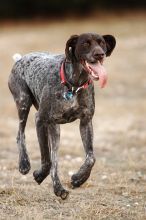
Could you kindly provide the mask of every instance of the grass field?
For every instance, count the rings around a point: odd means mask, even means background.
[[[146,220],[146,15],[143,13],[124,14],[103,16],[102,15],[89,18],[79,19],[66,19],[58,21],[10,22],[0,23],[0,131],[0,219],[44,219],[57,220],[62,219],[69,220],[76,219],[81,220],[85,219],[98,220]],[[28,175],[22,176],[18,171],[18,151],[16,145],[16,137],[18,125],[16,108],[7,86],[8,77],[13,63],[12,55],[17,52],[24,54],[33,51],[49,51],[55,53],[64,53],[65,43],[70,35],[83,32],[96,32],[102,34],[113,34],[117,40],[117,46],[111,57],[105,61],[105,65],[108,72],[108,86],[100,91],[98,83],[95,83],[96,97],[96,112],[93,120],[94,130],[94,146],[96,158],[96,163],[94,167],[90,179],[81,187],[74,190],[70,188],[70,174],[77,171],[83,162],[85,154],[84,153],[78,129],[78,121],[73,123],[61,126],[61,144],[59,152],[59,172],[63,185],[70,191],[70,195],[68,199],[63,201],[54,195],[50,176],[39,186],[34,182],[32,173],[40,164],[40,157],[39,148],[36,135],[34,119],[35,110],[33,108],[29,116],[26,132],[26,139],[31,162],[32,169]]]

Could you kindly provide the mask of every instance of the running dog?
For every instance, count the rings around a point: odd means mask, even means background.
[[[19,120],[19,127],[17,141],[19,152],[19,171],[23,174],[27,174],[30,169],[30,161],[27,152],[25,142],[25,128],[29,112],[32,105],[34,105],[37,111],[36,116],[36,127],[41,156],[41,167],[33,173],[35,181],[39,184],[51,173],[53,184],[55,194],[63,199],[67,198],[69,192],[63,188],[59,179],[57,168],[57,151],[59,146],[60,134],[60,124],[69,123],[77,119],[80,119],[80,132],[86,155],[85,161],[77,173],[71,177],[71,183],[74,188],[83,184],[89,177],[93,166],[95,162],[95,157],[93,153],[93,133],[92,120],[94,113],[95,106],[93,81],[98,81],[101,88],[105,87],[107,80],[107,74],[103,64],[104,58],[110,56],[116,44],[115,36],[109,35],[100,35],[92,33],[87,33],[79,35],[72,35],[66,43],[65,54],[55,55],[47,53],[34,52],[23,56],[15,56],[15,62],[10,75],[8,84],[17,107]]]

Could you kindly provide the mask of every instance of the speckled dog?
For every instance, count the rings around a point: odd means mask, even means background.
[[[74,36],[73,34],[66,44],[65,55],[54,55],[47,53],[31,53],[21,57],[17,58],[10,75],[8,85],[16,103],[19,119],[19,128],[17,140],[19,151],[19,171],[23,174],[27,174],[30,169],[30,163],[25,144],[25,128],[27,119],[31,106],[34,105],[37,111],[36,116],[36,127],[41,155],[41,168],[33,173],[35,181],[39,184],[48,176],[51,169],[51,175],[54,189],[54,193],[64,199],[68,196],[68,191],[63,188],[60,182],[57,172],[57,151],[59,146],[60,132],[59,124],[68,123],[80,118],[80,132],[86,154],[85,161],[77,173],[72,176],[71,183],[73,187],[78,187],[86,181],[90,175],[93,166],[95,162],[95,158],[93,152],[93,136],[92,119],[94,112],[95,105],[94,100],[94,91],[93,80],[99,80],[100,87],[104,87],[107,80],[106,72],[103,66],[103,61],[106,56],[110,56],[115,46],[116,42],[114,37],[110,35],[103,35],[105,36],[89,33]]]

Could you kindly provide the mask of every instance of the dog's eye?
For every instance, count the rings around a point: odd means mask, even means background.
[[[100,39],[98,39],[97,42],[99,45],[102,44],[102,40]]]
[[[86,49],[87,48],[90,46],[90,43],[88,42],[84,42],[83,45]]]

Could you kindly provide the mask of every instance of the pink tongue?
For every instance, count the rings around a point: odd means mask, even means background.
[[[104,88],[107,82],[107,73],[103,65],[102,66],[98,60],[98,63],[97,64],[93,64],[91,65],[90,63],[90,66],[92,69],[94,73],[93,76],[94,78],[94,74],[99,77],[99,83],[101,88]]]

